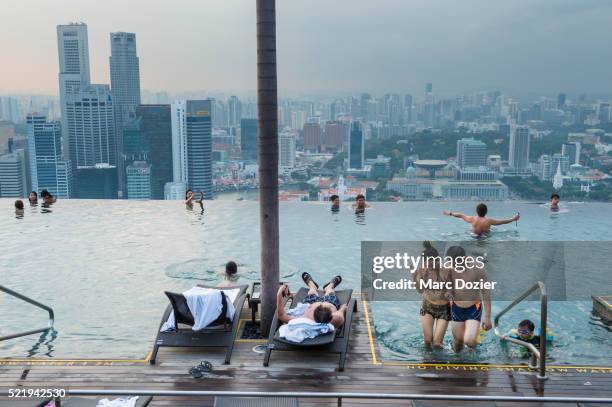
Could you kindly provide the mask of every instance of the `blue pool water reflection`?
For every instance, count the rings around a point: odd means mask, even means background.
[[[228,259],[237,261],[243,282],[257,281],[259,274],[259,237],[258,203],[253,201],[207,201],[205,213],[186,211],[180,202],[158,201],[60,201],[48,212],[27,208],[23,219],[16,219],[12,211],[13,200],[0,200],[0,283],[52,306],[56,313],[56,337],[50,334],[43,338],[31,337],[0,343],[0,356],[107,357],[128,358],[143,357],[150,349],[165,303],[164,290],[184,290],[198,283],[219,282],[219,273]],[[299,286],[301,271],[308,271],[321,281],[341,273],[345,286],[360,288],[360,241],[365,240],[464,240],[469,238],[464,222],[441,216],[442,209],[472,213],[474,203],[420,202],[416,203],[374,203],[364,216],[358,217],[346,206],[337,214],[331,213],[328,206],[320,203],[281,203],[281,276],[294,287]],[[506,202],[489,204],[491,216],[508,217],[520,210],[522,218],[518,223],[499,227],[490,239],[498,240],[612,240],[612,204],[565,203],[567,213],[552,215],[539,204]],[[557,363],[612,364],[612,343],[609,330],[590,315],[590,301],[551,303],[549,321],[558,338],[550,356]],[[433,355],[423,353],[418,323],[418,303],[377,303],[372,304],[376,330],[382,357],[414,361],[430,357],[449,361],[456,356],[448,349]],[[0,335],[45,324],[45,313],[0,294]],[[460,356],[486,362],[516,360],[514,349],[504,350],[491,335],[477,352]],[[508,327],[527,316],[537,320],[537,303],[527,303],[504,318]]]

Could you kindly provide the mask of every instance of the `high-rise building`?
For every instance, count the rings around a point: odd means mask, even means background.
[[[19,123],[23,120],[17,99],[10,97],[0,97],[0,120],[6,120],[15,123]]]
[[[600,102],[597,107],[597,113],[598,119],[600,123],[605,124],[610,123],[612,110],[611,109],[611,104],[607,102]]]
[[[470,138],[464,138],[457,141],[457,163],[460,168],[485,166],[487,159],[487,147],[484,142]]]
[[[197,193],[204,192],[206,199],[213,199],[212,160],[212,100],[184,100],[173,103],[171,107],[173,158],[173,177],[175,182],[183,182]]]
[[[558,94],[557,103],[557,109],[563,110],[565,108],[566,104],[566,94],[564,93],[560,93]]]
[[[61,114],[63,122],[62,130],[63,154],[66,159],[70,158],[69,140],[70,140],[69,128],[66,124],[65,120],[69,114],[67,106],[68,100],[66,96],[80,92],[83,87],[90,84],[90,76],[87,25],[82,23],[72,23],[67,25],[57,25],[57,34],[59,61],[59,80],[60,94]]]
[[[257,119],[241,119],[240,124],[240,142],[242,159],[256,161],[258,160],[258,123]]]
[[[581,144],[578,142],[571,142],[562,144],[562,150],[561,154],[568,157],[569,165],[579,164],[579,160],[581,151]]]
[[[119,198],[123,197],[123,193],[125,189],[125,183],[123,161],[123,130],[130,117],[134,115],[136,106],[140,105],[141,101],[140,86],[139,61],[136,49],[136,37],[134,33],[120,32],[110,34],[111,51],[110,62],[111,89],[112,93],[114,114],[117,154],[117,161],[119,177]]]
[[[126,167],[127,181],[127,199],[134,200],[148,200],[152,198],[152,182],[151,165],[142,161],[136,161]]]
[[[364,133],[360,122],[356,121],[351,124],[351,129],[349,137],[348,154],[348,165],[349,169],[361,169],[363,168],[365,153],[365,144]]]
[[[63,161],[61,155],[61,126],[59,122],[48,122],[45,116],[34,113],[27,116],[28,144],[30,167],[31,190],[39,192],[43,190],[47,190],[56,197],[66,199],[71,198],[73,192],[71,163],[67,161]]]
[[[164,187],[164,200],[184,200],[186,196],[186,187],[185,183],[181,182],[167,182]]]
[[[317,123],[306,123],[303,128],[304,138],[304,151],[317,152],[321,143],[321,126]]]
[[[509,166],[515,169],[524,169],[528,167],[529,163],[530,139],[529,128],[526,126],[516,126],[511,130],[509,152]]]
[[[27,182],[25,153],[23,149],[19,149],[4,155],[0,156],[0,197],[14,197],[19,198],[27,196]]]
[[[108,85],[95,85],[90,83],[89,54],[88,49],[87,26],[82,23],[57,26],[57,33],[60,71],[59,75],[62,122],[62,155],[65,160],[70,160],[74,172],[76,197],[93,199],[100,198],[117,198],[117,179],[111,179],[110,174],[117,176],[116,136],[112,94]]]
[[[347,133],[346,125],[342,122],[338,121],[333,121],[325,123],[325,128],[324,143],[326,151],[329,149],[334,150],[340,151],[344,150],[344,145]]]
[[[109,85],[90,85],[80,91],[66,96],[66,115],[62,119],[62,127],[68,126],[69,149],[71,160],[76,168],[92,168],[97,166],[112,167],[116,166],[116,145],[114,120],[113,101]]]
[[[295,167],[295,152],[296,136],[294,130],[287,129],[279,134],[279,168],[281,172],[285,172],[290,171]]]
[[[238,126],[241,122],[242,116],[242,106],[240,100],[235,96],[231,96],[227,102],[228,108],[228,118],[227,116],[228,121],[227,125],[230,127],[234,127]]]
[[[124,134],[124,168],[136,161],[145,161],[151,165],[151,199],[164,199],[164,185],[173,180],[172,130],[170,105],[138,105],[135,111],[135,117],[125,125]]]

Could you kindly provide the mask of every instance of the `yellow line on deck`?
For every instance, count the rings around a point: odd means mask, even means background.
[[[377,365],[380,364],[377,359],[375,348],[373,340],[372,330],[368,310],[368,304],[365,298],[365,293],[361,293],[361,297],[363,305],[368,335],[373,365]]]

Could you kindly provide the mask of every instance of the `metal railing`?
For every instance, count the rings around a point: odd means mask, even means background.
[[[390,400],[433,400],[456,401],[472,401],[548,403],[599,403],[612,404],[612,397],[576,397],[534,396],[462,395],[440,394],[414,394],[380,393],[324,392],[292,392],[236,391],[178,391],[134,390],[92,390],[84,389],[76,390],[66,389],[66,397],[79,396],[141,396],[164,397],[260,397],[336,399],[340,407],[343,399]],[[10,390],[0,390],[0,397],[6,397],[10,395]],[[61,398],[55,396],[56,406],[61,406]]]
[[[503,340],[525,347],[530,351],[531,355],[529,365],[531,368],[538,369],[537,379],[546,380],[546,368],[547,310],[547,296],[545,284],[539,281],[504,309],[494,318],[493,325],[495,334]],[[540,340],[539,349],[531,343],[526,342],[516,338],[509,337],[499,332],[499,319],[510,310],[529,296],[539,288],[541,305],[540,314]]]
[[[54,312],[52,308],[38,302],[32,299],[14,291],[5,287],[0,284],[0,291],[4,292],[16,298],[35,306],[48,312],[49,318],[48,326],[45,328],[36,329],[18,333],[4,336],[0,336],[0,341],[3,341],[20,337],[46,332],[54,328]]]

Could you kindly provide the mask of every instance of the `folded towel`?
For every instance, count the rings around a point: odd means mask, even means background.
[[[286,324],[279,328],[279,333],[280,337],[292,342],[301,343],[306,339],[310,339],[329,332],[334,332],[335,329],[333,325],[329,323],[325,324],[316,322],[308,318],[300,317],[291,320]]]

